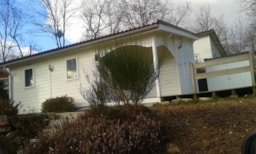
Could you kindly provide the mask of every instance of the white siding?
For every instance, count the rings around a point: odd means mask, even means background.
[[[177,64],[176,59],[170,54],[172,53],[165,53],[166,56],[162,65],[160,69],[160,82],[161,92],[161,96],[168,96],[175,95],[180,93],[179,81],[178,76]]]
[[[197,60],[197,62],[203,62],[205,58],[206,59],[213,58],[212,49],[212,44],[209,36],[206,36],[202,37],[195,41],[194,42],[193,46],[194,50],[195,60]]]
[[[85,101],[80,94],[80,89],[81,78],[84,78],[84,73],[83,69],[89,73],[93,70],[94,66],[94,51],[87,51],[83,52],[77,53],[70,55],[59,55],[55,57],[50,58],[46,61],[40,61],[33,64],[28,67],[32,67],[33,67],[34,79],[35,87],[25,88],[24,85],[24,71],[27,67],[25,66],[17,67],[12,69],[13,75],[13,79],[14,83],[13,84],[14,92],[13,94],[15,101],[22,103],[22,107],[21,112],[32,112],[32,110],[38,113],[41,109],[41,104],[47,99],[53,97],[57,97],[66,95],[74,98],[75,102],[77,106],[85,106],[89,105]],[[67,80],[66,75],[66,59],[70,58],[76,56],[77,56],[78,69],[79,73],[79,78],[71,80]],[[53,71],[51,72],[47,69],[50,63],[53,67]],[[87,83],[82,85],[88,85]]]
[[[249,72],[244,72],[246,73],[240,73],[228,75],[219,76],[215,77],[207,78],[208,89],[209,91],[222,90],[228,89],[245,87],[252,86],[251,76]],[[243,62],[238,62],[222,65],[215,66],[206,68],[207,73],[208,72],[220,70],[233,68],[246,66],[250,65],[248,61],[241,61]]]
[[[214,44],[214,43],[211,39],[211,45],[212,53],[211,51],[212,57],[213,58],[221,57],[221,56],[218,50]]]
[[[178,51],[177,57],[178,57],[179,70],[180,80],[181,90],[181,94],[191,94],[192,92],[191,76],[190,73],[190,63],[194,63],[194,54],[192,46],[192,42],[191,42],[188,40],[183,40],[182,42],[182,46]]]

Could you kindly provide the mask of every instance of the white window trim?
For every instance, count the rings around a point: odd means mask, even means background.
[[[32,67],[27,67],[29,68],[25,68],[23,72],[24,74],[24,82],[23,80],[24,84],[24,87],[27,88],[31,88],[35,87],[35,75],[34,68]],[[33,82],[32,86],[26,86],[26,82],[25,71],[30,69],[31,69],[32,69],[32,76]]]
[[[65,74],[66,78],[65,76],[66,80],[71,81],[69,80],[74,80],[79,78],[79,71],[78,58],[76,57],[69,57],[71,58],[67,58],[65,61],[66,70],[64,71],[66,72]],[[71,60],[74,59],[76,60],[76,73],[77,71],[76,77],[68,79],[67,73],[68,75],[67,68],[67,61],[70,60]]]

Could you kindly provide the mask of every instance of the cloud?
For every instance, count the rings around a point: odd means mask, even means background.
[[[8,56],[7,60],[11,60],[13,59],[20,58],[21,56],[21,54],[18,47],[17,46],[14,42],[8,41],[7,43],[7,47],[8,49],[9,47]],[[31,49],[29,48],[31,47],[21,47],[21,50],[23,57],[28,56],[32,54],[34,54],[38,53],[38,51]],[[2,56],[0,58],[0,64],[3,61]]]

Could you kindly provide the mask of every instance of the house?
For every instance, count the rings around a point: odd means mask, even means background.
[[[217,35],[213,29],[201,32],[198,33],[198,35],[199,39],[196,40],[193,45],[194,48],[195,62],[200,63],[198,62],[203,62],[207,59],[211,59],[214,58],[227,56],[227,54],[222,45]]]
[[[146,49],[147,52],[152,52],[154,65],[157,69],[159,65],[158,53],[165,53],[165,58],[160,68],[160,75],[155,82],[155,85],[145,99],[144,102],[160,102],[162,97],[177,95],[188,94],[192,93],[193,89],[191,82],[190,68],[190,64],[194,62],[193,42],[198,39],[197,35],[189,31],[163,21],[156,21],[156,22],[98,38],[70,45],[60,48],[39,53],[0,64],[0,67],[5,67],[9,69],[9,75],[10,83],[9,87],[10,97],[17,102],[21,102],[22,106],[19,113],[34,112],[40,112],[42,102],[49,98],[66,95],[74,98],[76,107],[84,107],[89,105],[83,98],[80,93],[80,85],[84,85],[84,88],[89,88],[90,85],[84,76],[92,76],[96,62],[95,52],[107,49],[110,52],[115,49],[127,46],[140,46]],[[117,46],[117,42],[122,45]]]
[[[205,78],[201,78],[197,80],[197,92],[208,91],[213,91],[226,90],[238,88],[244,88],[254,86],[254,71],[253,67],[254,63],[251,54],[245,53],[234,55],[227,55],[218,38],[214,30],[209,30],[202,32],[198,33],[199,39],[195,41],[193,46],[195,55],[195,61],[199,65],[203,65],[208,67],[200,67],[200,69],[194,70],[198,73],[204,73],[213,74]]]

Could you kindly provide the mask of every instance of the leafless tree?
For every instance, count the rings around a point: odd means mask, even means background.
[[[249,14],[247,15],[254,16],[255,18],[256,12],[256,0],[241,0],[242,4],[242,8]]]
[[[168,1],[160,0],[95,0],[87,1],[89,0],[84,0],[82,7],[82,17],[86,31],[85,38],[95,38],[103,34],[109,33],[113,33],[117,32],[121,29],[125,29],[139,26],[151,23],[157,20],[166,20],[176,25],[178,25],[182,23],[190,10],[190,3],[186,3],[183,5],[178,6],[172,4]]]
[[[211,13],[211,9],[209,5],[203,5],[200,7],[200,11],[198,15],[197,13],[195,24],[195,28],[194,26],[195,31],[205,31],[211,29],[215,28],[214,27],[214,24],[216,20],[215,19],[212,15]]]
[[[247,14],[250,19],[250,22],[248,28],[247,26],[247,30],[245,38],[245,42],[248,50],[253,51],[255,54],[256,50],[256,33],[255,35],[256,27],[256,0],[241,0],[242,4],[242,8]]]
[[[191,7],[190,2],[184,2],[186,3],[177,6],[172,4],[166,5],[170,7],[168,7],[169,12],[166,13],[168,13],[166,18],[164,18],[170,21],[168,22],[172,22],[170,23],[177,25],[181,25],[185,24],[186,20],[187,16],[188,17],[190,10],[191,12]]]
[[[22,39],[21,32],[24,16],[23,12],[18,8],[15,6],[13,1],[9,0],[6,0],[0,3],[0,45],[1,57],[1,61],[4,62],[9,58],[14,56],[18,56],[19,55],[15,55],[15,51],[19,51],[21,57],[23,57],[23,54],[20,43],[21,39]]]
[[[81,16],[86,30],[85,38],[89,39],[94,38],[96,38],[101,35],[105,33],[114,33],[118,31],[120,29],[123,18],[124,12],[121,8],[120,10],[121,4],[119,0],[95,0],[87,1],[89,0],[84,0],[83,3],[82,8],[82,12]]]
[[[223,15],[218,17],[213,16],[209,5],[202,5],[199,12],[196,16],[195,21],[194,20],[195,25],[192,29],[194,30],[192,31],[199,32],[206,31],[212,29],[214,29],[219,39],[227,53],[237,53],[237,51],[234,52],[234,49],[237,44],[231,44],[236,42],[235,38],[232,40],[229,39],[236,36],[239,36],[234,33],[234,31],[238,29],[234,27],[231,34],[230,26],[229,28],[224,21],[224,17]]]
[[[141,25],[149,23],[156,20],[157,19],[163,19],[167,16],[169,11],[167,6],[160,0],[122,0],[122,9],[125,10],[124,18],[125,20],[124,22],[131,27],[135,27]]]
[[[73,16],[74,18],[74,15],[77,10],[72,4],[73,0],[37,0],[42,8],[44,8],[40,11],[37,11],[37,14],[47,20],[44,23],[40,22],[42,21],[34,23],[39,26],[40,26],[41,30],[44,32],[50,33],[52,36],[58,48],[66,45],[66,35],[67,29],[69,26],[70,21]]]
[[[231,53],[239,53],[243,51],[245,51],[246,46],[245,42],[246,32],[245,28],[240,18],[238,18],[238,20],[234,22],[233,26],[231,28],[230,33],[229,44],[229,48]]]
[[[245,36],[244,41],[246,50],[253,52],[256,54],[256,35],[255,30],[256,32],[256,27],[254,25],[253,23],[253,25],[249,25],[247,29],[246,30],[245,34],[244,34]]]
[[[85,38],[95,38],[100,35],[102,31],[106,29],[105,20],[105,16],[104,18],[105,12],[104,12],[106,5],[106,4],[104,1],[100,0],[93,0],[88,3],[88,1],[83,1],[83,6],[82,17],[84,24],[84,26],[86,30],[86,34]]]

